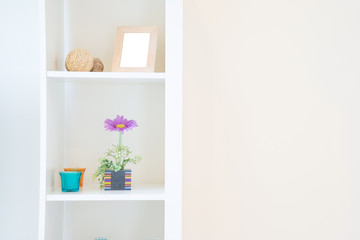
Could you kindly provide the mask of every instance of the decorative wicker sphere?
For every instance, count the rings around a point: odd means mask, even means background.
[[[103,72],[104,68],[104,66],[102,62],[99,58],[94,58],[93,61],[93,69],[92,67],[91,72]]]
[[[87,50],[83,49],[73,49],[67,56],[65,62],[65,66],[68,71],[82,71],[86,72],[90,71],[93,67],[93,58],[92,56]]]

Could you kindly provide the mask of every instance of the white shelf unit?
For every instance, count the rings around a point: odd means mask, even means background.
[[[104,236],[110,240],[117,239],[140,240],[155,239],[182,240],[182,220],[181,211],[182,188],[181,184],[182,168],[182,0],[111,0],[99,3],[95,0],[40,0],[41,34],[41,139],[39,240],[56,240],[91,239]],[[117,114],[122,114],[131,119],[136,119],[140,127],[124,135],[124,143],[144,158],[137,166],[129,166],[133,171],[133,191],[101,191],[91,177],[98,164],[97,159],[102,156],[106,149],[117,142],[117,134],[106,132],[103,128],[103,121],[107,118],[113,118]],[[110,71],[116,31],[116,26],[129,25],[136,26],[155,25],[159,26],[159,35],[155,73],[119,73]],[[66,55],[72,48],[86,48],[105,63],[105,72],[67,72],[64,68],[64,60]],[[63,193],[60,189],[60,182],[58,174],[64,167],[86,167],[84,186],[78,193]]]

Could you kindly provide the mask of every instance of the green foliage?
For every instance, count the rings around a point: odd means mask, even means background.
[[[128,146],[120,145],[122,146],[117,145],[113,145],[105,154],[105,158],[101,158],[98,160],[100,164],[100,165],[97,169],[93,175],[93,180],[98,179],[101,188],[104,188],[104,179],[105,171],[108,170],[112,170],[116,172],[122,170],[124,170],[126,165],[129,163],[137,164],[140,160],[141,162],[141,158],[142,157],[138,156],[131,157],[132,152],[129,148]]]

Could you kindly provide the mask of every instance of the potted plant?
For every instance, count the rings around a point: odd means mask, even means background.
[[[100,184],[100,188],[107,190],[131,190],[131,169],[125,169],[126,165],[129,163],[137,164],[141,159],[140,155],[132,157],[132,152],[129,147],[122,144],[122,135],[126,132],[124,131],[129,131],[138,126],[135,120],[128,120],[122,116],[117,115],[115,119],[106,119],[104,123],[105,129],[109,131],[114,131],[119,133],[119,145],[112,145],[105,154],[105,157],[99,159],[100,166],[97,169],[93,175],[93,180],[98,179]]]

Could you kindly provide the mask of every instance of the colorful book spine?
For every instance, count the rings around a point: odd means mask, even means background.
[[[104,180],[104,184],[105,190],[111,190],[111,172],[105,172]]]
[[[125,174],[125,190],[131,190],[131,171],[126,171]]]

